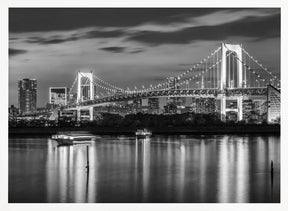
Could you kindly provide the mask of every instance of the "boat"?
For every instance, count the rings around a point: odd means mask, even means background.
[[[88,134],[72,134],[66,133],[68,134],[62,133],[57,133],[59,134],[52,135],[51,139],[57,141],[59,145],[71,145],[79,143],[85,143],[85,141],[89,141],[93,138],[95,137],[95,136]]]
[[[136,137],[140,139],[144,139],[149,138],[152,134],[152,132],[146,129],[141,130],[143,129],[138,129],[135,133]]]

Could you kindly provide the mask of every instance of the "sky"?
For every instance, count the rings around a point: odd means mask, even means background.
[[[65,86],[70,88],[74,81],[78,71],[88,71],[92,70],[94,74],[108,82],[122,88],[147,86],[163,82],[168,77],[184,72],[210,54],[223,43],[241,44],[255,58],[273,73],[280,76],[280,9],[276,8],[178,8],[161,9],[143,8],[122,9],[114,8],[9,8],[9,104],[18,106],[18,79],[27,78],[36,78],[38,83],[37,98],[37,107],[44,107],[48,101],[49,87]]]

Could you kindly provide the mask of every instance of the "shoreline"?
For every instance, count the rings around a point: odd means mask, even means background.
[[[166,128],[151,128],[152,134],[167,135],[194,135],[225,134],[271,134],[280,135],[280,125],[194,125],[194,126]],[[21,128],[8,128],[9,136],[15,136],[19,135],[23,136],[34,135],[51,135],[61,131],[61,132],[78,131],[83,131],[91,133],[95,135],[135,135],[136,128],[125,128],[91,127],[50,127],[44,128],[31,127]]]

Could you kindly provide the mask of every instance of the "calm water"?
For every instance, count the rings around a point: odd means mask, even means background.
[[[57,147],[56,142],[46,138],[9,138],[9,202],[198,202],[280,202],[280,136],[232,136],[218,135],[216,136],[153,136],[149,141],[145,140],[135,141],[135,137],[121,136],[98,136],[89,143],[78,145]],[[89,146],[90,172],[86,172],[86,146]],[[274,173],[272,178],[270,172],[270,160],[274,161]]]

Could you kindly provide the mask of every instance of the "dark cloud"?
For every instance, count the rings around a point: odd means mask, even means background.
[[[94,31],[90,31],[86,33],[83,37],[84,38],[107,38],[120,37],[124,35],[125,33],[121,30],[102,31],[96,30],[92,30]]]
[[[135,54],[140,53],[144,51],[146,51],[142,48],[137,48],[139,49],[135,49],[128,52],[131,54]]]
[[[13,37],[9,37],[9,41],[16,40],[18,40],[18,38]]]
[[[74,35],[69,37],[64,38],[60,36],[56,35],[57,36],[52,36],[48,38],[38,37],[31,37],[27,40],[26,41],[27,43],[31,43],[46,44],[57,44],[70,41],[74,41],[79,39],[80,38]]]
[[[137,48],[130,50],[128,49],[130,48],[124,47],[120,47],[115,46],[111,47],[107,47],[101,48],[98,49],[114,53],[121,53],[125,52],[131,54],[136,54],[146,51],[142,48]]]
[[[17,49],[9,48],[9,56],[13,56],[26,53],[28,51],[21,49]]]
[[[120,53],[124,52],[126,48],[124,47],[118,47],[114,46],[116,47],[108,47],[98,48],[101,50],[107,51],[113,53]]]
[[[172,32],[146,31],[137,32],[133,35],[127,38],[129,40],[136,41],[147,44],[151,45],[164,44],[184,44],[189,43],[200,40],[206,40],[210,41],[219,40],[224,40],[232,36],[240,36],[249,37],[257,39],[263,39],[275,37],[280,37],[280,13],[275,15],[268,16],[262,17],[247,17],[236,21],[218,25],[212,26],[202,26],[185,28],[177,31]]]
[[[187,18],[202,16],[202,15],[209,14],[222,9],[192,8],[148,8],[92,8],[9,8],[9,32],[27,32],[46,31],[65,30],[69,30],[92,26],[105,27],[119,27],[136,26],[145,23],[151,23],[168,24],[186,21]]]
[[[50,37],[31,37],[26,40],[27,43],[49,44],[56,44],[83,39],[102,38],[107,38],[118,37],[124,35],[124,32],[120,31],[121,30],[106,31],[92,30],[94,31],[89,31],[83,34],[80,34],[76,33],[70,36],[54,35]]]

